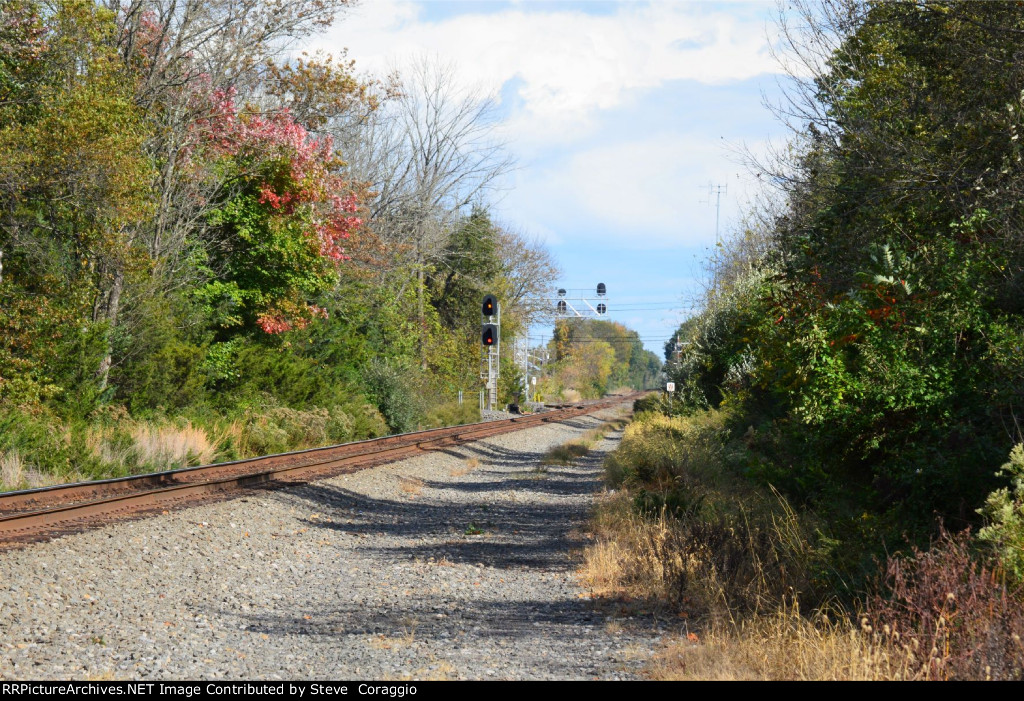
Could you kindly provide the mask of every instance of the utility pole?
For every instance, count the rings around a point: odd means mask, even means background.
[[[710,204],[713,196],[715,201],[716,215],[715,235],[716,245],[720,242],[719,226],[720,218],[720,206],[721,196],[727,193],[727,184],[713,184],[709,181],[707,186],[708,194],[707,204]]]
[[[523,403],[529,401],[529,344],[528,331],[522,338],[516,338],[514,347],[515,357],[515,362],[521,369],[521,386],[522,390],[521,399]]]

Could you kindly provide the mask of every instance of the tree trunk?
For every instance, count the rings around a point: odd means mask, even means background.
[[[106,351],[103,359],[100,364],[96,374],[100,391],[107,387],[109,372],[112,362],[112,356],[111,333],[116,326],[125,273],[119,267],[114,272],[109,290],[100,296],[97,304],[94,308],[94,321],[106,321],[108,325],[106,341]]]
[[[418,270],[418,311],[420,331],[419,341],[421,360],[421,369],[425,371],[427,369],[426,346],[426,339],[427,331],[425,319],[424,294],[424,274],[422,260]]]

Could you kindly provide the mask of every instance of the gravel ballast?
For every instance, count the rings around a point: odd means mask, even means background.
[[[588,598],[576,575],[579,551],[586,542],[580,531],[599,486],[600,461],[619,437],[613,433],[576,465],[539,467],[542,453],[601,423],[590,416],[494,437],[337,478],[291,488],[250,492],[237,499],[192,507],[141,520],[117,524],[0,554],[0,679],[623,679],[634,678],[662,637],[651,621],[611,619]]]

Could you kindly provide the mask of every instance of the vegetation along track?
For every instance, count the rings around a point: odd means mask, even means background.
[[[421,431],[339,445],[210,465],[90,482],[11,492],[0,495],[0,548],[49,538],[106,523],[111,520],[144,514],[242,489],[302,482],[363,469],[421,452],[568,419],[632,399],[633,394],[565,407],[551,411],[508,419]]]

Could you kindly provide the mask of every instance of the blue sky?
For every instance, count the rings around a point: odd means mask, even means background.
[[[544,239],[564,270],[563,288],[590,288],[603,281],[608,287],[609,317],[638,331],[649,349],[661,354],[664,342],[689,312],[689,303],[700,291],[701,263],[715,242],[715,209],[707,203],[709,182],[728,186],[720,204],[722,233],[736,226],[757,185],[738,155],[741,148],[763,154],[769,143],[782,144],[786,131],[763,105],[763,99],[777,100],[781,75],[768,47],[774,40],[775,2],[561,2],[538,0],[506,2],[443,0],[365,0],[303,49],[347,50],[361,70],[380,74],[422,55],[435,55],[454,64],[461,80],[490,92],[499,103],[500,132],[518,163],[494,208],[499,222]]]

